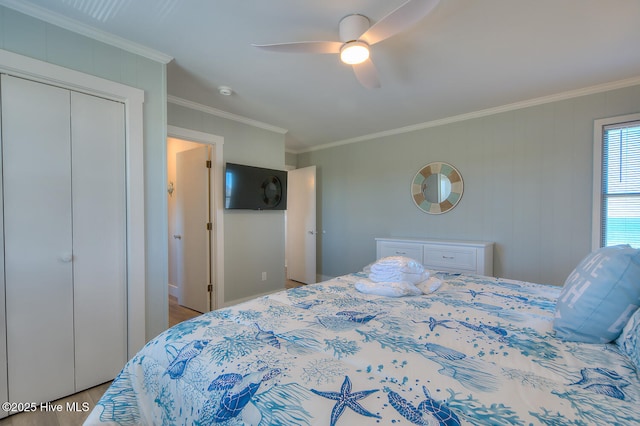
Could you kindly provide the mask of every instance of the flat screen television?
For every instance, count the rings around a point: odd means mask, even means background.
[[[275,210],[285,210],[287,203],[287,171],[278,170],[231,163],[226,163],[225,176],[225,209]]]

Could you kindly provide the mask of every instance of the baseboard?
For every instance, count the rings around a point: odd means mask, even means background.
[[[227,307],[239,304],[247,301],[265,296],[279,292],[285,289],[281,289],[277,290],[274,290],[267,292],[247,297],[236,299],[229,301],[224,302],[223,307]],[[316,276],[322,281],[317,281],[319,282],[331,280],[336,277],[322,275]]]
[[[321,275],[317,275],[317,279],[320,280],[316,282],[321,282],[328,281],[335,278],[336,277],[331,276]]]
[[[178,298],[179,294],[178,287],[170,283],[169,282],[168,289],[168,294],[177,298]]]
[[[283,289],[275,290],[243,298],[236,299],[229,301],[225,301],[224,303],[224,307],[227,307],[235,305],[251,300],[279,292],[284,290],[284,287]]]

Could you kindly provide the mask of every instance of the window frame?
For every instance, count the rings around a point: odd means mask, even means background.
[[[592,216],[592,251],[601,247],[602,235],[602,169],[604,129],[608,126],[640,121],[640,113],[624,115],[594,120],[593,166],[593,179]]]

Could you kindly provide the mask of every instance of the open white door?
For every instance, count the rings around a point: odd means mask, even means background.
[[[288,171],[287,214],[287,273],[289,279],[307,284],[316,283],[316,166],[312,166]]]
[[[200,312],[205,312],[209,311],[210,257],[210,235],[211,231],[207,229],[207,225],[210,221],[209,174],[210,169],[206,166],[210,158],[210,147],[205,145],[197,148],[177,153],[176,158],[176,226],[181,243],[178,247],[178,304]]]

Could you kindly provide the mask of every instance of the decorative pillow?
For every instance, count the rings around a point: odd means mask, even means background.
[[[565,283],[557,303],[554,324],[557,336],[565,340],[592,343],[604,343],[613,341],[619,336],[621,331],[640,304],[640,251],[627,245],[618,245],[599,249],[586,256],[569,276]]]
[[[624,327],[621,334],[616,342],[620,348],[631,360],[635,366],[639,374],[640,372],[640,309],[637,309],[628,322]]]

